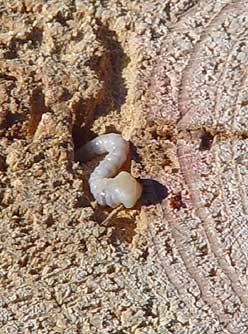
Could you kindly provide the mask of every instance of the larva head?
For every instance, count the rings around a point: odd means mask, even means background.
[[[131,176],[128,172],[120,172],[116,177],[111,180],[111,191],[113,191],[116,198],[118,198],[118,201],[123,204],[126,208],[130,208],[134,206],[137,201],[140,197],[142,192],[142,186],[138,183],[136,179]]]

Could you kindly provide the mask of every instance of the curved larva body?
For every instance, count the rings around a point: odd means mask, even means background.
[[[126,161],[129,150],[129,143],[122,138],[119,134],[105,134],[93,139],[76,152],[76,159],[80,161],[85,161],[90,159],[97,155],[107,153],[107,155],[94,170],[89,179],[90,190],[98,203],[102,205],[107,205],[111,207],[115,207],[122,203],[127,208],[131,208],[136,202],[141,195],[142,191],[141,185],[127,172],[120,172],[115,178],[110,178],[115,175],[123,163]]]

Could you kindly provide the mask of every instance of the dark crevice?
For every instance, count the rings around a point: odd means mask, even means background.
[[[119,110],[124,103],[127,95],[127,90],[124,79],[122,74],[124,69],[128,64],[130,60],[124,51],[121,45],[118,41],[116,33],[105,26],[99,21],[97,21],[98,26],[98,30],[96,32],[97,39],[102,43],[106,50],[106,56],[108,60],[105,67],[101,68],[100,79],[104,81],[106,88],[106,95],[105,104],[97,106],[96,113],[96,117],[109,112],[112,107]]]
[[[150,179],[141,179],[140,182],[142,184],[143,188],[143,192],[140,201],[141,205],[149,206],[149,205],[161,203],[168,195],[168,189],[158,181]]]
[[[201,141],[199,147],[199,151],[201,151],[210,150],[213,142],[214,137],[210,132],[204,131],[201,136]]]
[[[55,20],[61,24],[63,26],[68,27],[67,20],[67,18],[62,14],[64,13],[58,12],[56,16],[55,15]]]
[[[86,101],[82,99],[80,99],[77,104],[74,108],[75,118],[74,125],[72,131],[72,135],[75,148],[76,149],[77,149],[89,140],[93,138],[94,137],[94,133],[90,130],[93,120],[94,112],[96,105],[96,100],[94,99],[90,99]]]
[[[127,89],[122,75],[123,69],[127,66],[129,59],[118,42],[116,33],[105,26],[98,20],[97,23],[97,29],[95,32],[97,38],[104,47],[105,48],[105,52],[102,57],[92,57],[86,64],[98,75],[99,81],[103,83],[103,87],[100,91],[97,96],[86,101],[81,99],[74,108],[75,116],[74,126],[72,131],[74,143],[76,149],[95,136],[90,130],[95,119],[101,116],[106,115],[112,110],[120,111],[121,106],[124,104],[127,94]]]
[[[16,125],[16,129],[13,130],[13,133],[10,133],[8,136],[6,133],[6,137],[10,139],[14,137],[17,138],[23,138],[23,133],[21,133],[21,131],[19,127],[19,124],[23,124],[24,121],[25,123],[26,117],[22,114],[8,112],[6,116],[6,129],[12,128],[15,124]],[[16,132],[20,131],[19,132],[19,133]]]
[[[43,113],[49,112],[50,110],[45,104],[45,98],[41,87],[36,87],[33,91],[30,100],[30,108],[31,108],[30,112],[31,114],[30,119],[28,125],[28,133],[32,136],[35,132],[41,119]]]
[[[164,10],[164,11],[167,15],[168,20],[170,21],[171,19],[171,12],[170,14],[171,10],[171,5],[169,1],[168,3],[166,3],[163,10]]]
[[[7,171],[7,168],[6,157],[0,154],[0,171]],[[0,187],[1,189],[1,185]]]
[[[12,81],[14,81],[12,82],[17,81],[17,78],[15,76],[9,75],[5,73],[0,73],[0,80]]]
[[[43,29],[42,29],[38,27],[33,27],[32,31],[30,33],[27,38],[27,39],[31,41],[33,46],[37,46],[41,44],[43,37]]]
[[[141,157],[137,150],[137,148],[131,141],[130,144],[130,151],[131,159],[134,161],[139,163],[140,161],[141,163]]]
[[[34,26],[31,31],[25,34],[24,38],[20,38],[14,37],[11,39],[10,44],[7,49],[10,49],[5,52],[5,58],[10,59],[18,58],[17,57],[18,55],[17,50],[20,50],[20,46],[28,43],[32,47],[37,47],[42,43],[43,35],[43,29],[40,28],[36,26]]]
[[[113,218],[113,220],[107,225],[113,227],[112,237],[116,238],[117,239],[121,241],[119,242],[124,242],[131,243],[136,233],[135,231],[136,227],[136,224],[134,220],[130,218],[123,217],[119,217],[117,218]]]
[[[182,201],[182,197],[181,193],[178,193],[176,194],[170,198],[170,205],[174,210],[178,210],[182,208],[186,208],[186,204]]]
[[[17,55],[17,50],[14,48],[10,48],[10,49],[5,51],[4,54],[4,58],[7,59],[13,59],[17,58],[18,54]]]

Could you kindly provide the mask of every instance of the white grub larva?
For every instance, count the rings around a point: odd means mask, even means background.
[[[125,161],[126,161],[129,150],[129,143],[120,136],[122,135],[111,133],[113,134],[108,134],[102,135],[90,141],[76,152],[76,160],[83,162],[91,159],[97,155],[108,153],[106,156],[95,169],[90,176],[89,181],[90,190],[97,202],[101,205],[106,205],[113,208],[122,203],[127,208],[133,207],[141,195],[142,191],[142,187],[128,172],[122,171],[117,176],[113,177]]]

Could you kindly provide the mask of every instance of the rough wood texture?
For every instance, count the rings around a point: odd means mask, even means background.
[[[0,251],[0,333],[131,334],[203,334],[232,334],[248,332],[248,106],[247,74],[248,70],[248,1],[222,0],[109,1],[77,0],[60,1],[26,0],[0,2]],[[125,167],[142,181],[144,188],[143,197],[133,210],[118,208],[113,211],[96,205],[90,195],[86,180],[98,161],[79,165],[74,158],[74,151],[92,137],[107,132],[119,132],[133,143],[133,153]]]

